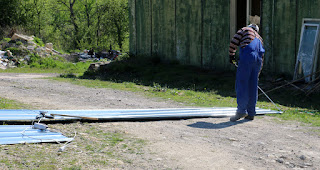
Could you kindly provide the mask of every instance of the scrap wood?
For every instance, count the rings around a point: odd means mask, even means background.
[[[309,95],[320,87],[320,83],[319,81],[316,85],[307,92],[307,97]]]
[[[289,81],[283,80],[287,83],[290,83],[288,84],[299,90],[303,92],[306,92],[304,90],[297,86],[292,83],[287,82]]]
[[[291,81],[286,84],[279,86],[265,92],[266,93],[272,92],[273,91],[279,89],[288,85],[290,85],[294,83],[302,80],[306,78],[307,77],[309,77],[315,74],[320,73],[320,70],[318,71],[303,77],[302,78]],[[262,95],[262,93],[258,95],[258,96]]]
[[[72,117],[84,119],[93,120],[100,120],[98,118],[88,117],[79,116],[71,115],[63,114],[59,114],[51,113],[51,115],[56,116],[57,116]]]

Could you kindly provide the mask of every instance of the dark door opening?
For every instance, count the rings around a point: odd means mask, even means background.
[[[237,0],[236,13],[237,18],[236,21],[236,26],[237,30],[238,30],[243,27],[247,25],[247,0]]]
[[[252,23],[260,25],[261,7],[261,0],[237,0],[236,3],[236,26],[237,30],[243,27],[248,25],[248,24]]]
[[[243,27],[244,27],[251,23],[256,24],[260,26],[261,6],[261,0],[230,0],[230,36],[233,36],[236,31]]]
[[[260,17],[261,15],[261,3],[260,1],[262,0],[251,0],[251,4],[250,7],[251,5],[251,10],[250,14],[251,16],[255,16],[256,15]]]

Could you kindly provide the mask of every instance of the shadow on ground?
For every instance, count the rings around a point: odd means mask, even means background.
[[[206,129],[222,129],[227,128],[233,126],[237,126],[235,125],[242,124],[247,122],[251,122],[249,120],[244,119],[234,122],[230,122],[230,121],[218,123],[217,124],[205,122],[198,122],[193,124],[187,125],[187,126],[195,128]]]

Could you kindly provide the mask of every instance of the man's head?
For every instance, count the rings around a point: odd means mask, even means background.
[[[247,26],[252,28],[257,32],[259,32],[259,28],[258,25],[254,24],[249,24],[251,25]]]

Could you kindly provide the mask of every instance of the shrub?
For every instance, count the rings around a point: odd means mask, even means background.
[[[21,41],[17,41],[16,44],[17,45],[19,46],[23,44]]]
[[[12,52],[13,55],[18,55],[22,53],[22,50],[18,48],[14,47],[10,47],[5,49],[8,50],[11,52]]]
[[[38,45],[42,47],[45,45],[41,39],[37,37],[36,38],[35,36],[33,41]]]
[[[28,62],[29,67],[33,68],[48,69],[61,69],[68,72],[75,73],[82,73],[85,71],[86,71],[90,64],[90,62],[82,62],[74,63],[66,62],[64,58],[59,57],[55,56],[43,58],[36,54],[31,54],[29,59]]]
[[[3,38],[5,39],[1,40],[1,42],[5,42],[7,43],[12,40],[9,38]]]

